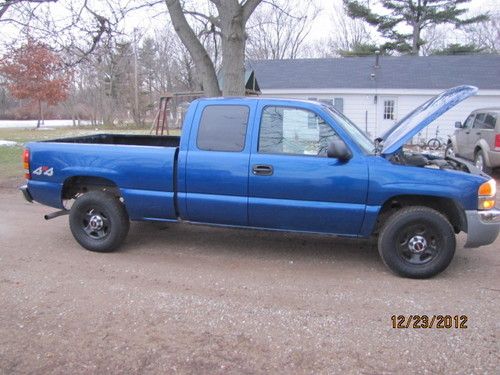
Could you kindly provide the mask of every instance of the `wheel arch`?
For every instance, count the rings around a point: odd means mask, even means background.
[[[479,139],[474,148],[474,152],[473,154],[475,159],[477,153],[482,150],[484,161],[487,167],[491,167],[491,164],[489,158],[489,152],[488,152],[490,149],[488,143],[483,139]]]
[[[458,146],[456,138],[457,137],[453,134],[454,135],[450,135],[448,139],[446,144],[448,145],[451,144],[455,151],[456,154],[458,151]]]
[[[373,234],[378,234],[378,233],[387,219],[395,212],[403,207],[416,206],[422,206],[434,209],[444,215],[453,227],[455,233],[459,233],[461,231],[467,232],[467,222],[465,214],[465,211],[458,202],[450,198],[444,197],[425,195],[396,195],[386,200],[381,207],[377,219]]]
[[[113,181],[109,179],[97,176],[83,175],[75,175],[77,176],[72,176],[65,179],[61,192],[61,200],[67,200],[72,199],[81,194],[91,191],[104,191],[112,194],[119,198],[121,197],[121,193],[117,184]]]

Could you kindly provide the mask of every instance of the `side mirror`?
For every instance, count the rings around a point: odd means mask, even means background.
[[[352,157],[352,153],[351,152],[348,148],[344,141],[337,137],[335,137],[330,143],[327,150],[327,156],[330,158],[336,158],[340,160],[341,161],[347,161]]]
[[[462,123],[460,121],[456,121],[455,124],[455,128],[462,128]]]

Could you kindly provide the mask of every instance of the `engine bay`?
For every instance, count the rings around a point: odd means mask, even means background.
[[[426,154],[401,150],[391,157],[390,161],[396,164],[413,166],[426,168],[446,170],[456,170],[470,173],[469,167],[465,164],[454,158],[444,158],[440,156],[431,154]]]

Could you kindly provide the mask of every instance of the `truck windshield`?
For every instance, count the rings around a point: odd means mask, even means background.
[[[330,106],[325,105],[324,107],[335,121],[350,135],[352,140],[367,153],[373,153],[375,149],[375,145],[363,131],[358,128],[355,124],[342,114],[338,112]]]

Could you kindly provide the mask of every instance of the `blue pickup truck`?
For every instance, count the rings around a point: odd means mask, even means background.
[[[80,245],[92,251],[107,252],[118,248],[127,236],[130,220],[157,221],[176,221],[245,228],[327,234],[360,238],[377,238],[380,257],[392,271],[405,277],[426,278],[442,272],[453,258],[456,246],[455,233],[467,232],[466,247],[477,247],[493,243],[500,231],[500,211],[495,208],[496,182],[464,160],[413,153],[403,147],[414,135],[447,110],[476,92],[477,87],[461,86],[449,90],[423,104],[399,122],[382,137],[373,142],[355,125],[332,107],[318,102],[267,98],[208,98],[194,101],[187,111],[181,137],[102,134],[28,143],[24,152],[27,185],[20,187],[26,199],[61,209],[45,218],[68,213],[71,232]]]

